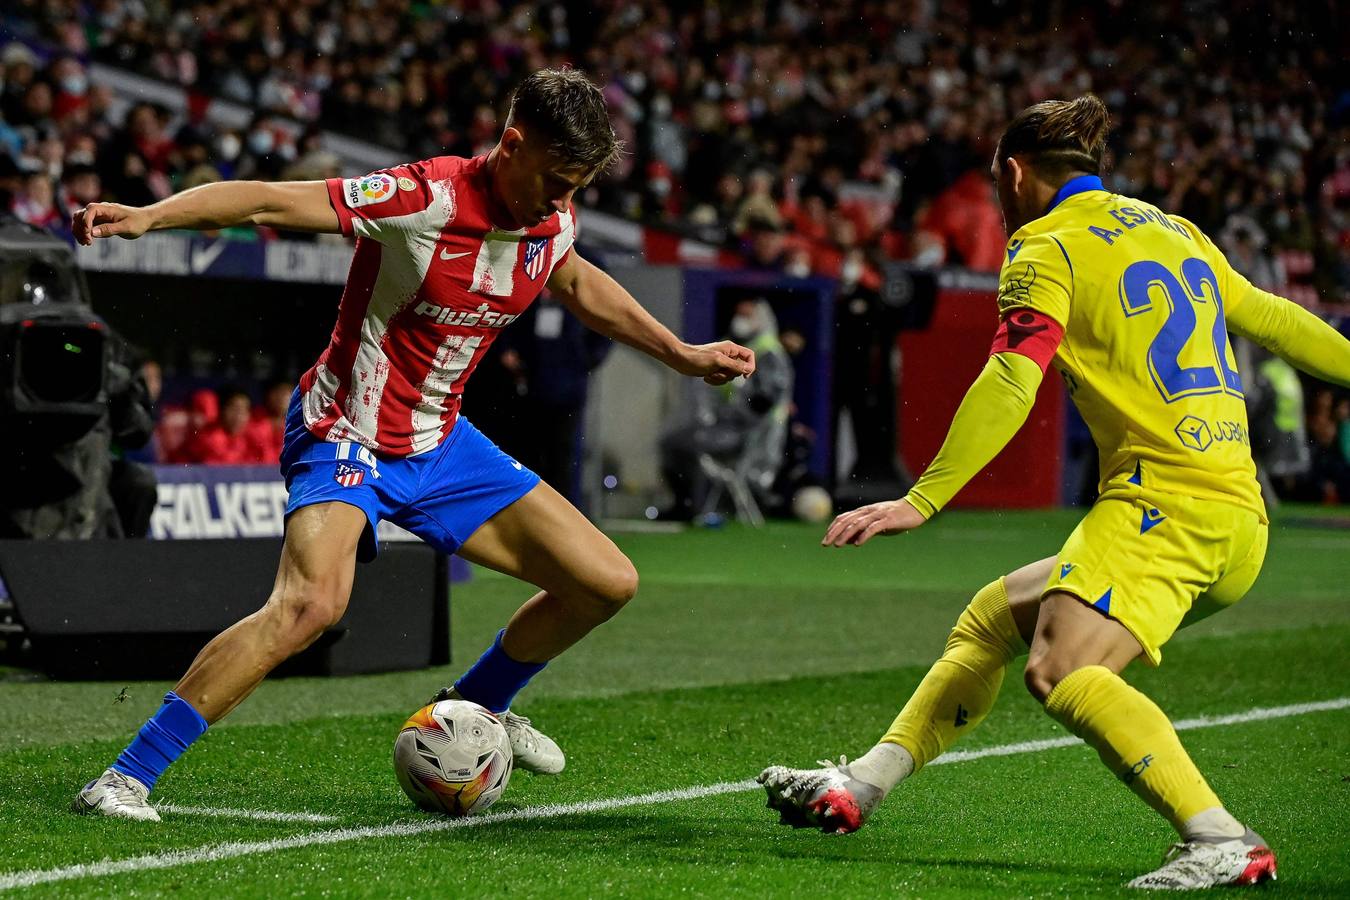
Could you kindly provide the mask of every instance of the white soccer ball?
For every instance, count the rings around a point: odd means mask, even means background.
[[[480,705],[468,701],[451,699],[431,704],[418,711],[403,724],[394,746],[394,767],[400,784],[407,795],[421,808],[458,817],[481,813],[495,803],[506,790],[513,767],[513,756],[507,732],[497,717]]]
[[[792,506],[794,514],[802,522],[819,523],[828,519],[833,511],[833,503],[829,494],[824,488],[817,486],[806,486],[797,490],[792,499]]]

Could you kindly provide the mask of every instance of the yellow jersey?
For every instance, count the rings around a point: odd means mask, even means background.
[[[1252,457],[1242,382],[1230,344],[1225,315],[1246,301],[1255,288],[1233,269],[1212,242],[1191,223],[1146,203],[1106,191],[1097,176],[1080,176],[1065,183],[1044,215],[1021,228],[1008,240],[997,300],[1005,323],[1018,308],[1041,312],[1064,328],[1052,364],[1062,377],[1099,450],[1101,495],[1133,494],[1138,487],[1231,502],[1266,515]]]

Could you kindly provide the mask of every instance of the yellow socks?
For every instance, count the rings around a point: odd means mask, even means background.
[[[900,745],[912,756],[915,772],[937,757],[961,736],[973,729],[991,711],[1008,666],[1015,657],[1028,651],[1010,612],[1004,579],[1000,578],[979,591],[959,618],[948,640],[944,654],[932,667],[881,741]]]
[[[1073,672],[1056,686],[1045,702],[1046,712],[1095,749],[1105,764],[1139,796],[1183,833],[1224,835],[1243,826],[1228,814],[1187,754],[1169,720],[1153,702],[1104,666],[1088,666]],[[943,656],[935,663],[876,748],[853,764],[856,776],[890,790],[897,782],[932,761],[988,714],[996,699],[1009,663],[1027,650],[1010,612],[1004,581],[1000,578],[977,593],[952,630]]]
[[[1154,703],[1104,666],[1088,666],[1072,672],[1056,686],[1044,703],[1047,713],[1095,749],[1104,763],[1142,799],[1183,833],[1186,822],[1202,812],[1222,805],[1180,743],[1176,733],[1167,717]]]

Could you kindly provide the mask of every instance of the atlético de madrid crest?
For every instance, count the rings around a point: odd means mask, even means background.
[[[364,477],[364,471],[361,467],[345,462],[338,462],[334,472],[334,479],[341,485],[345,487],[357,486],[363,483]]]
[[[546,250],[549,243],[549,238],[537,238],[526,241],[524,268],[525,274],[532,280],[536,280],[544,270],[547,263],[547,257]]]

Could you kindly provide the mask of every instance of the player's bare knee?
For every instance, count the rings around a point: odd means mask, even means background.
[[[339,620],[345,612],[347,600],[338,584],[327,579],[314,580],[294,580],[272,595],[266,610],[271,612],[276,628],[278,643],[282,649],[291,651],[306,646]]]
[[[342,617],[345,612],[346,600],[335,591],[312,594],[298,613],[296,624],[296,630],[310,640],[336,624]]]
[[[636,595],[639,579],[636,569],[627,557],[620,555],[594,574],[588,592],[593,608],[593,612],[600,621],[607,620],[616,614]]]

